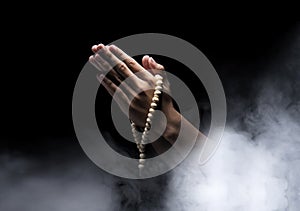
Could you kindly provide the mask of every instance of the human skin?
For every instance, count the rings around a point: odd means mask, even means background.
[[[157,63],[153,58],[146,55],[142,59],[142,65],[128,55],[115,45],[106,46],[102,44],[92,46],[92,51],[95,53],[89,57],[90,63],[94,65],[100,72],[97,76],[98,79],[112,97],[113,96],[120,108],[124,113],[129,115],[129,119],[135,123],[139,127],[144,127],[154,90],[149,90],[148,87],[155,87],[155,75],[160,73],[164,78],[164,90],[166,89],[170,92],[169,84],[167,80],[163,65]],[[183,143],[190,141],[194,139],[202,145],[206,137],[186,119],[174,108],[171,97],[164,91],[160,99],[161,103],[161,110],[164,114],[166,118],[166,123],[165,128],[161,135],[162,138],[170,144],[173,145],[178,138],[184,139]],[[168,146],[164,141],[154,142],[152,144],[155,150],[159,153],[164,152]],[[157,125],[151,128],[155,132],[156,128],[164,125]],[[129,83],[123,83],[123,86],[119,86],[126,78]],[[137,90],[146,90],[139,93],[137,93]],[[129,107],[129,112],[124,109]],[[118,95],[114,95],[117,91]],[[180,145],[177,147],[185,147]],[[132,101],[128,99],[133,99]]]

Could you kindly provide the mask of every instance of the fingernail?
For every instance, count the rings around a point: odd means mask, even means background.
[[[114,50],[115,49],[115,45],[111,44],[113,45],[108,45],[108,46],[110,50]]]
[[[156,63],[154,59],[151,57],[150,58],[150,62],[152,63]]]
[[[104,46],[101,42],[99,45],[98,43],[97,49],[99,50],[103,48]]]

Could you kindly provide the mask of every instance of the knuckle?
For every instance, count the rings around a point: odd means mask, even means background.
[[[134,59],[130,58],[124,60],[129,67],[132,68],[136,66],[136,61]]]
[[[124,62],[120,62],[122,63],[117,64],[117,68],[121,70],[122,71],[128,70],[127,69],[127,67],[125,63]]]

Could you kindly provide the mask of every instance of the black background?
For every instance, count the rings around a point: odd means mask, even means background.
[[[116,27],[112,30],[101,25],[101,21],[96,21],[91,26],[85,23],[80,23],[67,18],[56,21],[51,20],[36,22],[37,17],[32,20],[24,21],[25,27],[18,27],[20,23],[13,25],[14,30],[6,30],[3,46],[5,46],[1,82],[1,111],[1,151],[12,153],[26,153],[27,155],[40,156],[73,149],[80,151],[79,145],[76,139],[72,123],[72,95],[77,76],[87,61],[91,51],[91,46],[101,42],[106,44],[123,37],[138,33],[164,33],[179,37],[191,43],[197,47],[204,53],[214,66],[220,77],[229,101],[231,96],[239,96],[251,100],[251,96],[255,94],[249,91],[254,81],[264,75],[263,68],[271,63],[276,57],[288,40],[297,23],[265,23],[261,22],[241,23],[224,22],[212,23],[199,23],[191,28],[187,26],[183,27],[166,28],[148,27],[146,31],[145,27],[124,27],[127,29]]]

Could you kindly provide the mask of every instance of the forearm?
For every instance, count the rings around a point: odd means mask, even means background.
[[[154,141],[153,146],[158,153],[161,153],[167,150],[169,146],[174,144],[176,140],[182,140],[181,142],[176,145],[178,151],[182,151],[179,149],[182,149],[186,147],[186,145],[189,145],[188,141],[189,142],[196,140],[198,142],[202,142],[196,144],[201,144],[202,145],[207,137],[202,133],[193,125],[186,119],[177,111],[172,106],[172,109],[165,111],[164,112],[167,121],[166,128],[163,134],[162,133],[162,137],[164,141],[155,142]],[[169,143],[164,143],[164,142],[168,142]]]

